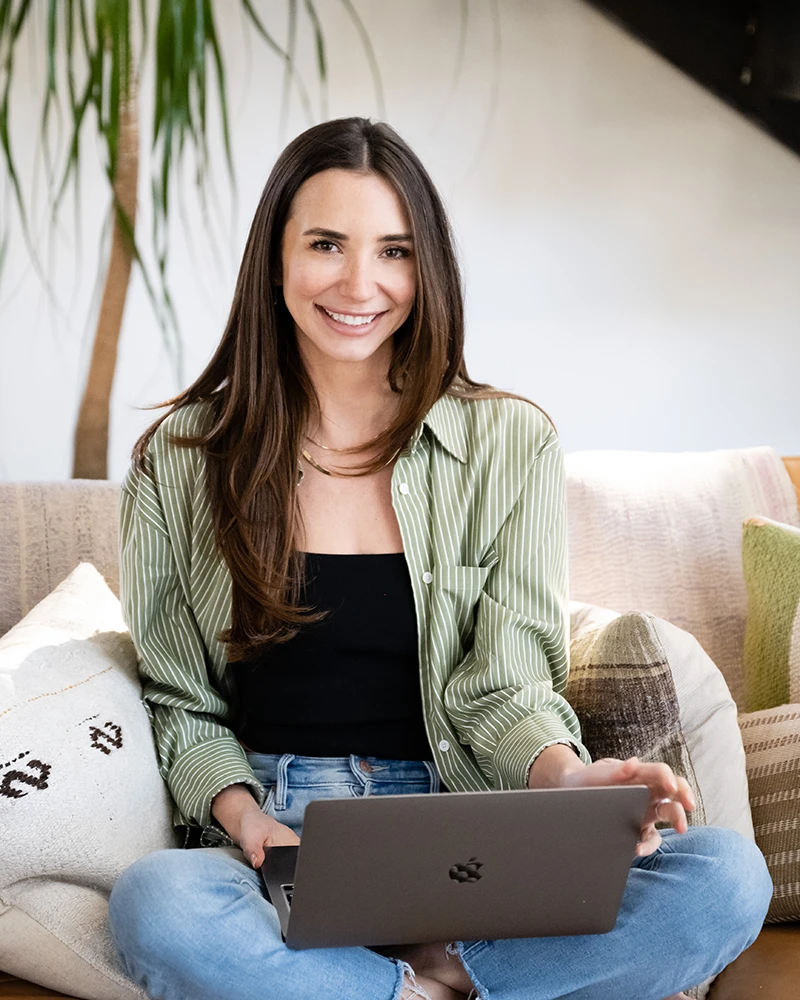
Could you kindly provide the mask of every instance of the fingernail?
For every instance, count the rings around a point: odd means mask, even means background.
[[[250,856],[250,858],[251,862],[255,863],[256,858],[256,854],[254,853],[253,852]]]

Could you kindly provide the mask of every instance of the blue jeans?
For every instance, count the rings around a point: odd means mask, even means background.
[[[447,942],[448,953],[458,955],[482,1000],[658,1000],[698,984],[720,971],[756,940],[774,890],[763,856],[755,844],[734,831],[715,827],[690,827],[685,835],[668,828],[661,831],[663,842],[654,854],[633,859],[616,927],[606,934]],[[109,901],[110,927],[124,973],[156,1000],[398,1000],[408,963],[361,946],[291,950],[283,943],[276,911],[266,896],[261,878],[236,846],[156,850],[132,863],[115,882]],[[315,798],[444,791],[433,761],[403,761],[357,756],[334,758],[247,753],[252,768],[269,792],[264,811],[301,835],[305,806]]]

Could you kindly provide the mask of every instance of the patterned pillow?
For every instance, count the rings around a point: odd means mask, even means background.
[[[800,810],[796,793],[800,785],[800,703],[740,715],[739,720],[746,756],[752,814],[756,841],[765,857],[775,888],[766,923],[800,920]]]
[[[151,726],[142,702],[135,649],[121,615],[120,603],[92,564],[82,563],[0,640],[0,970],[67,994],[97,1000],[144,1000],[146,994],[122,972],[107,920],[109,891],[120,874],[139,857],[158,849],[178,846],[172,822],[172,803],[158,768]]]
[[[571,601],[570,676],[565,694],[580,720],[583,742],[594,759],[609,757],[624,759],[635,755],[646,761],[663,761],[691,784],[698,807],[686,816],[690,824],[729,827],[754,840],[742,739],[737,722],[737,708],[720,671],[691,634],[647,612],[633,611],[624,614]]]
[[[742,561],[748,596],[748,610],[744,642],[745,705],[748,712],[800,702],[800,529],[765,517],[751,517],[744,521],[742,527]]]

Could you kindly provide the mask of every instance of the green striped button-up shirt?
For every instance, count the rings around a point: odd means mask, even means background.
[[[538,753],[553,742],[569,742],[587,765],[592,759],[581,742],[578,718],[563,696],[569,668],[568,572],[565,477],[561,444],[548,419],[535,407],[518,399],[469,400],[446,394],[435,403],[396,460],[391,479],[392,502],[400,527],[416,608],[422,705],[432,758],[450,791],[526,788],[529,769]],[[148,444],[144,474],[129,466],[120,490],[120,587],[123,616],[138,654],[143,702],[153,729],[159,769],[174,802],[173,825],[183,828],[187,845],[191,828],[200,828],[199,844],[234,843],[210,812],[212,798],[228,784],[245,783],[262,809],[268,792],[255,775],[234,732],[233,680],[226,668],[226,647],[214,637],[231,623],[231,576],[216,549],[201,450],[171,447],[165,432],[194,433],[207,426],[208,404],[196,401],[168,416]]]

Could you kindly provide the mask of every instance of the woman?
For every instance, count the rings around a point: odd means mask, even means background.
[[[108,914],[122,966],[152,997],[404,1000],[412,996],[457,1000],[468,994],[500,1000],[632,997],[657,1000],[712,976],[754,941],[773,891],[761,852],[737,833],[715,828],[687,828],[690,787],[665,764],[607,759],[592,762],[573,711],[563,696],[568,667],[565,493],[561,447],[550,418],[531,402],[469,379],[464,363],[460,276],[445,210],[422,164],[389,125],[354,117],[322,123],[290,142],[271,171],[251,228],[224,337],[206,369],[138,441],[120,495],[121,604],[140,658],[144,703],[153,727],[160,769],[175,802],[175,822],[198,849],[154,851],[129,867],[113,887]],[[441,943],[402,949],[287,949],[257,871],[269,846],[298,843],[305,806],[314,797],[645,783],[652,796],[615,930],[604,935]]]

